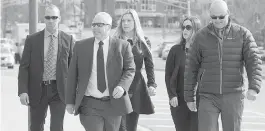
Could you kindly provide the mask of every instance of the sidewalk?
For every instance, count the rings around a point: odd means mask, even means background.
[[[81,124],[80,121],[79,116],[77,116],[71,115],[66,112],[65,111],[64,126],[64,131],[85,131],[85,130]],[[50,126],[49,128],[50,122],[50,115],[49,110],[48,110],[46,119],[44,127],[45,128],[44,131],[51,131],[49,130]],[[137,130],[138,131],[153,131],[141,125],[138,125]]]
[[[137,131],[152,131],[152,130],[143,126],[139,125],[138,124]]]

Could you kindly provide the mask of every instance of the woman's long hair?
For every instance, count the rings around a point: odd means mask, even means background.
[[[134,29],[133,29],[135,34],[134,34],[133,38],[133,42],[134,44],[138,42],[136,41],[141,41],[141,43],[143,43],[147,48],[150,53],[151,53],[149,46],[148,44],[147,46],[147,43],[145,39],[144,33],[142,28],[141,25],[137,12],[133,9],[129,9],[121,16],[120,21],[114,34],[114,36],[118,37],[122,39],[126,38],[125,37],[125,32],[123,31],[122,24],[122,20],[124,16],[124,15],[129,14],[133,17],[134,23]],[[141,46],[141,44],[136,44],[138,45],[133,45],[136,46]],[[141,49],[141,47],[138,47],[138,49]]]
[[[190,20],[192,24],[192,33],[189,39],[190,42],[193,42],[194,38],[194,36],[198,31],[201,27],[201,23],[199,19],[198,18],[194,16],[189,16],[191,17],[185,17],[181,23],[180,26],[182,27],[184,23],[186,20]],[[185,40],[182,33],[183,31],[182,29],[181,36],[180,44],[184,44],[185,45],[187,41],[186,42],[186,38]]]

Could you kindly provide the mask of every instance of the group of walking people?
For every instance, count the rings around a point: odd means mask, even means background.
[[[73,37],[57,29],[61,18],[59,9],[53,5],[49,5],[45,11],[45,29],[36,33],[27,36],[19,69],[18,82],[18,94],[23,105],[29,106],[30,131],[43,131],[48,107],[51,115],[50,131],[64,131],[63,126],[65,110],[70,114],[79,115],[81,123],[86,131],[136,131],[140,114],[154,114],[155,110],[150,97],[156,95],[157,85],[155,81],[154,64],[151,49],[151,42],[144,34],[137,12],[131,8],[122,15],[114,34],[111,36],[112,18],[107,12],[100,12],[96,14],[92,22],[93,37],[74,42]],[[171,48],[166,62],[165,75],[165,81],[169,99],[169,104],[176,131],[219,131],[218,118],[221,113],[223,131],[240,131],[245,97],[251,100],[255,100],[260,90],[262,81],[261,74],[261,62],[256,43],[251,33],[245,28],[230,21],[227,3],[221,0],[216,0],[211,4],[210,11],[211,21],[207,26],[202,28],[199,19],[193,16],[186,17],[181,24],[181,36],[179,41]],[[244,93],[244,68],[245,66],[249,82],[246,95]],[[147,83],[142,74],[142,70],[146,70]]]

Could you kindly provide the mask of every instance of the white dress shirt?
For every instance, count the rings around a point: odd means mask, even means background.
[[[97,53],[99,46],[99,42],[101,41],[95,38],[94,44],[93,55],[93,61],[91,75],[89,79],[89,80],[86,92],[85,93],[86,96],[92,96],[98,98],[104,97],[105,96],[109,96],[108,82],[106,70],[106,65],[108,53],[109,47],[109,37],[106,38],[106,39],[102,41],[104,43],[103,46],[104,61],[105,73],[106,87],[107,87],[105,91],[103,93],[98,90],[97,83]]]

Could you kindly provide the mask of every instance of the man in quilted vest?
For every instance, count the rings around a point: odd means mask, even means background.
[[[200,96],[198,111],[199,123],[199,131],[215,131],[218,123],[218,117],[221,115],[223,131],[240,131],[245,97],[249,100],[255,100],[260,90],[262,82],[261,67],[261,59],[258,53],[258,47],[250,31],[246,29],[246,28],[231,22],[229,16],[229,11],[226,3],[222,0],[215,0],[211,5],[210,9],[211,23],[197,33],[186,60],[184,87],[185,92],[184,96],[188,106],[191,111],[197,111],[195,95],[197,90],[195,85],[198,81],[198,92]],[[243,75],[245,71],[248,79],[248,85],[244,84],[244,79]],[[247,90],[246,95],[245,94],[245,89]]]

